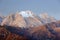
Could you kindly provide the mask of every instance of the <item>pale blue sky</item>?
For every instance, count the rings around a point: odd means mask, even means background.
[[[55,17],[56,19],[60,19],[60,0],[0,0],[0,14],[5,15],[9,15],[10,13],[14,13],[18,11],[30,10],[37,14],[44,12],[46,12],[50,15]]]

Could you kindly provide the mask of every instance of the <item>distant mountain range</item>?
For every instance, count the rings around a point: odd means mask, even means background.
[[[56,19],[54,17],[50,16],[47,15],[49,14],[44,13],[39,15],[35,15],[33,12],[29,11],[22,11],[15,14],[12,14],[8,16],[7,15],[4,19],[4,17],[0,17],[0,19],[1,23],[0,21],[1,25],[6,25],[10,26],[23,27],[21,28],[25,27],[24,28],[28,27],[26,28],[33,27],[46,24],[47,23],[56,22]]]
[[[4,16],[0,16],[0,39],[2,39],[1,36],[2,35],[2,38],[3,36],[6,37],[6,40],[8,40],[9,38],[11,38],[11,40],[13,39],[15,39],[15,40],[60,40],[59,36],[60,37],[60,20],[56,20],[54,17],[48,15],[47,13],[42,13],[42,14],[36,15],[32,12],[31,11],[22,11],[15,14],[12,14],[5,17]],[[3,35],[7,35],[8,34],[8,37],[5,36]],[[8,32],[7,34],[5,33]],[[11,35],[10,37],[9,35]],[[14,38],[14,36],[16,37]],[[4,32],[2,33],[2,32]],[[20,38],[20,37],[22,37]],[[10,33],[10,34],[9,34]],[[16,35],[16,36],[15,35]],[[13,37],[13,38],[12,38]],[[15,39],[16,38],[16,39]]]

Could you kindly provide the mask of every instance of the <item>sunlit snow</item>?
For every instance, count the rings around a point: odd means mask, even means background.
[[[20,14],[24,17],[33,17],[33,14],[29,12],[25,11],[22,11],[18,14]]]

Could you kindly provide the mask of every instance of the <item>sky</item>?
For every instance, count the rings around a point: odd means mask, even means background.
[[[23,11],[30,10],[34,13],[36,14],[40,14],[46,12],[44,13],[48,13],[48,15],[50,15],[56,18],[56,19],[60,19],[60,0],[0,0],[0,15],[5,15],[3,16],[9,15],[9,14],[18,12]]]

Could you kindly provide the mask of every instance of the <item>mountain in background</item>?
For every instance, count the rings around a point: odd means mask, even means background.
[[[33,27],[46,24],[46,23],[55,22],[56,22],[55,18],[47,15],[46,13],[41,14],[38,16],[33,13],[34,12],[28,11],[22,11],[15,14],[12,14],[4,18],[4,21],[3,19],[1,25],[5,25],[18,27],[26,28]]]
[[[0,25],[0,39],[2,40],[6,39],[7,40],[11,39],[12,40],[12,39],[15,40],[13,39],[18,40],[60,40],[60,20],[56,20],[54,17],[50,16],[46,13],[38,14],[40,15],[35,15],[33,12],[29,11],[22,11],[15,14],[12,14],[5,17],[0,17],[0,22],[1,20]]]

